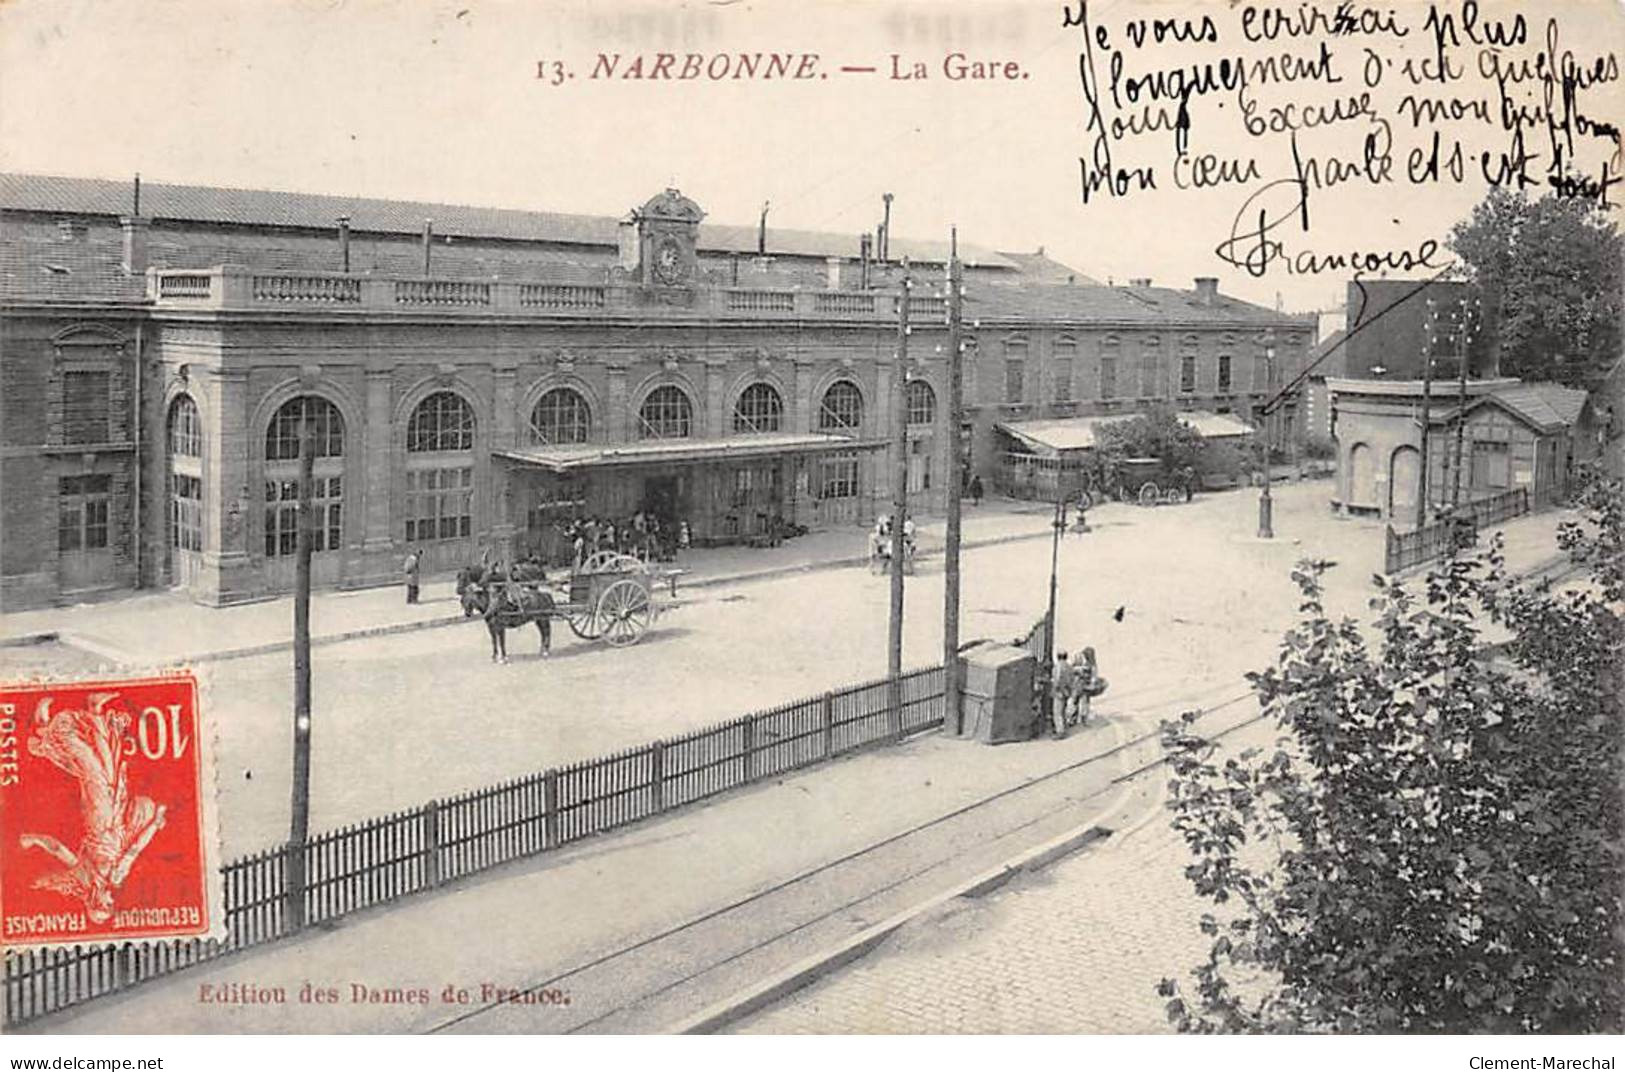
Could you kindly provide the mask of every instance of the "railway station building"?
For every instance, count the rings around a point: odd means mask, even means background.
[[[554,550],[559,521],[578,514],[622,518],[641,510],[688,524],[697,543],[748,540],[779,520],[812,528],[864,524],[889,508],[894,413],[903,410],[910,504],[923,514],[941,510],[948,462],[944,243],[712,225],[693,199],[666,189],[620,218],[285,193],[5,174],[0,194],[0,606],[19,610],[109,589],[179,587],[209,605],[259,599],[292,587],[300,421],[317,429],[315,581],[329,587],[395,582],[406,547],[420,548],[430,570],[451,570],[482,555]],[[1314,343],[1314,321],[1235,300],[1208,278],[1189,288],[1102,285],[1046,257],[961,245],[966,267],[965,460],[992,485],[1011,424],[1130,414],[1155,402],[1246,419],[1268,390],[1264,353],[1301,363]],[[914,280],[907,362],[897,362],[897,296],[905,257]]]

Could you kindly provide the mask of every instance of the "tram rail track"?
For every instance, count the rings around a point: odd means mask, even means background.
[[[1099,823],[1119,805],[1105,806],[1131,783],[1162,766],[1161,757],[1133,762],[1135,751],[1157,741],[1158,730],[1142,730],[1096,752],[1014,785],[981,796],[947,812],[678,923],[616,947],[487,1002],[461,1010],[426,1029],[426,1033],[535,1031],[535,1013],[528,1007],[547,994],[570,994],[569,1006],[553,1006],[549,1031],[560,1033],[625,1033],[665,1031],[714,1003],[705,996],[739,993],[824,949],[845,949],[880,919],[897,918],[1038,845],[1077,840],[1071,851],[1111,833]],[[1213,686],[1145,708],[1168,716],[1195,709],[1205,720],[1253,696],[1250,689],[1195,703],[1226,686]],[[1213,736],[1228,735],[1262,718],[1256,713],[1224,724]],[[1120,758],[1127,769],[1105,776],[1104,766]]]

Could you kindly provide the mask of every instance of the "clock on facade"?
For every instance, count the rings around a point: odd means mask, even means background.
[[[665,235],[658,239],[654,253],[654,272],[659,281],[668,285],[674,285],[683,281],[688,271],[688,264],[683,252],[680,241],[675,235]]]

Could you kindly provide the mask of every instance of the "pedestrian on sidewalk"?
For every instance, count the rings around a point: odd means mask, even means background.
[[[1078,654],[1073,671],[1073,714],[1076,725],[1087,725],[1091,715],[1091,700],[1106,691],[1107,681],[1099,674],[1095,650],[1091,647],[1086,647]]]
[[[982,500],[984,493],[983,483],[979,475],[973,475],[970,480],[968,490],[974,505],[979,506]]]
[[[1067,651],[1057,651],[1051,679],[1051,701],[1050,720],[1054,735],[1058,740],[1067,737],[1067,729],[1072,723],[1077,681],[1075,668],[1069,661]]]
[[[421,556],[419,550],[415,548],[410,548],[403,564],[406,590],[406,603],[416,605],[419,601],[419,588]]]

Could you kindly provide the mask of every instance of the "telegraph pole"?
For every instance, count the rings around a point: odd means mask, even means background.
[[[891,402],[893,427],[892,460],[893,503],[891,528],[890,599],[888,666],[890,701],[894,733],[900,736],[902,723],[901,687],[904,598],[904,525],[907,514],[907,380],[910,303],[912,280],[905,259],[898,297],[898,333]]]
[[[1465,423],[1467,372],[1467,359],[1465,346],[1459,348],[1458,355],[1459,374],[1458,381],[1458,401],[1456,417],[1454,456],[1455,477],[1451,491],[1451,501],[1452,511],[1459,506],[1461,490]]]
[[[1428,513],[1430,446],[1431,396],[1433,353],[1437,324],[1436,304],[1430,296],[1427,300],[1426,336],[1424,347],[1421,423],[1420,472],[1416,513],[1416,526],[1419,530],[1426,525]]]
[[[1258,539],[1273,539],[1273,506],[1271,490],[1271,455],[1273,448],[1273,432],[1276,400],[1274,396],[1275,376],[1274,357],[1275,353],[1273,328],[1266,335],[1264,354],[1266,365],[1266,388],[1269,408],[1264,415],[1264,430],[1263,485],[1259,501]]]
[[[947,439],[949,457],[946,478],[946,530],[943,639],[944,669],[945,729],[955,736],[963,732],[960,692],[959,663],[960,567],[963,481],[961,444],[963,313],[962,267],[957,254],[957,227],[951,230],[950,257],[947,269],[948,374]]]
[[[294,615],[294,746],[290,836],[286,866],[288,880],[286,914],[291,931],[304,927],[305,855],[309,821],[310,722],[311,670],[310,663],[310,607],[313,528],[311,515],[315,450],[314,428],[307,409],[301,416]]]

